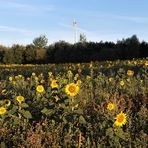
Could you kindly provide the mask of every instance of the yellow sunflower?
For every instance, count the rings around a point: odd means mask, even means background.
[[[111,111],[114,110],[115,106],[116,105],[112,103],[108,103],[107,108],[110,112]]]
[[[32,76],[36,76],[36,75],[33,71]]]
[[[5,100],[3,100],[4,105],[8,107],[9,106],[11,105],[11,101],[7,99]]]
[[[76,84],[79,86],[81,85],[82,81],[81,80],[77,80]]]
[[[78,85],[74,83],[69,83],[71,84],[67,84],[65,88],[65,92],[69,95],[72,96],[76,96],[78,94],[79,90],[79,86]]]
[[[145,66],[148,66],[148,61],[146,61],[145,64]]]
[[[128,70],[127,73],[128,76],[133,76],[134,75],[134,71],[130,70]]]
[[[52,88],[58,88],[57,80],[52,80],[50,85],[51,85]]]
[[[4,88],[1,92],[2,95],[7,95],[7,90],[5,89]]]
[[[121,82],[120,80],[120,85],[123,86],[125,85],[123,84],[125,84],[123,80]]]
[[[14,78],[10,76],[9,79],[9,81],[12,81],[13,79]]]
[[[0,115],[5,114],[7,110],[5,109],[7,108],[1,107],[0,108]]]
[[[110,83],[113,79],[111,76],[109,79]]]
[[[115,117],[116,121],[114,123],[115,125],[121,127],[123,125],[125,125],[126,121],[126,114],[125,114],[122,112],[121,112]]]
[[[16,99],[20,104],[25,100],[23,96],[17,96]]]
[[[38,85],[36,88],[36,91],[40,93],[44,92],[44,87],[42,85]]]

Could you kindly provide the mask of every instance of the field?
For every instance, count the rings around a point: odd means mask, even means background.
[[[40,148],[44,148],[48,147],[55,148],[85,148],[124,147],[147,148],[147,136],[148,130],[147,126],[148,104],[148,59],[134,59],[130,61],[116,61],[96,62],[76,64],[59,64],[37,65],[0,65],[0,147]]]

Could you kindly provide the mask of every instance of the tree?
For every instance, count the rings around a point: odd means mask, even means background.
[[[40,36],[34,39],[33,42],[34,46],[38,48],[45,48],[47,46],[48,40],[45,35],[40,35]]]
[[[25,55],[25,63],[34,63],[36,58],[36,51],[34,46],[32,45],[28,45],[26,46]]]
[[[16,64],[20,64],[24,63],[24,55],[25,47],[17,44],[15,45],[13,45],[11,49],[12,50],[14,55],[15,61]]]
[[[3,59],[3,62],[7,64],[7,63],[10,64],[20,64],[24,63],[24,53],[25,47],[23,46],[17,45],[13,45],[10,49],[5,51]]]
[[[86,36],[85,34],[81,34],[80,32],[79,42],[82,42],[83,43],[87,41]]]
[[[15,59],[13,51],[10,49],[8,50],[7,50],[4,52],[3,63],[8,64],[14,64],[15,63]]]

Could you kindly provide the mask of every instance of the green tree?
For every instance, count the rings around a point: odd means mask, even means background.
[[[35,61],[36,57],[36,51],[34,46],[32,45],[28,45],[26,46],[25,55],[25,63],[33,63]]]
[[[45,48],[47,46],[48,40],[45,35],[40,35],[40,36],[34,39],[33,42],[34,46],[38,48]]]
[[[25,48],[23,46],[17,45],[13,45],[10,49],[5,51],[3,59],[3,62],[7,64],[7,63],[10,64],[22,64],[24,61],[24,52]]]
[[[86,35],[85,34],[81,34],[80,32],[79,42],[82,42],[83,43],[87,41]]]
[[[5,50],[3,59],[3,63],[8,64],[14,64],[15,63],[15,59],[13,51],[10,49],[9,50]]]
[[[24,63],[24,55],[25,47],[20,45],[13,45],[12,48],[14,54],[15,62],[16,64],[20,64]]]
[[[8,48],[1,45],[0,46],[0,63],[3,63],[4,54],[7,49],[8,51]]]

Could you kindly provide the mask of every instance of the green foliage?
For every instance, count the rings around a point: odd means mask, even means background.
[[[24,63],[24,52],[25,48],[23,46],[17,45],[13,45],[11,49],[5,51],[4,55],[3,60],[4,63],[15,64],[20,64]]]
[[[87,42],[87,39],[85,34],[80,34],[79,41],[79,42],[83,43]]]
[[[5,47],[0,45],[0,63],[9,64],[13,63],[14,64],[30,64],[34,63],[38,64],[51,63],[73,63],[82,62],[84,63],[92,61],[100,61],[111,60],[113,61],[119,59],[123,60],[137,58],[144,58],[148,57],[148,43],[143,41],[144,42],[140,42],[136,35],[133,35],[132,37],[118,41],[116,42],[118,43],[108,42],[88,42],[86,41],[86,37],[84,34],[80,34],[80,39],[78,43],[72,44],[69,43],[62,40],[54,43],[47,46],[48,39],[47,39],[45,35],[41,35],[33,40],[33,44],[27,45],[24,47],[20,45],[14,45],[11,47]]]
[[[109,62],[111,61],[80,64],[36,65],[1,65],[0,96],[0,107],[5,107],[7,111],[3,115],[1,109],[0,120],[0,146],[5,147],[80,147],[145,147],[147,143],[147,117],[148,111],[146,106],[147,100],[147,84],[148,79],[147,70],[147,59],[142,60],[122,61]],[[70,96],[65,91],[65,86],[70,83],[76,83],[79,87],[79,93],[75,96]],[[120,126],[115,125],[115,118],[122,110],[126,115],[126,122],[124,125]],[[44,92],[38,92],[36,88],[41,84],[44,88]],[[111,110],[108,109],[108,103],[112,103],[116,106]],[[53,88],[52,83],[53,80],[57,80],[58,87]],[[17,100],[17,96],[23,96],[25,99],[20,102]],[[126,71],[132,70],[134,74],[130,75]],[[10,100],[11,104],[6,104],[5,100]],[[122,80],[124,84],[119,84]]]
[[[25,62],[28,63],[34,63],[36,59],[36,51],[34,46],[32,45],[28,45],[27,47],[26,45],[25,56]]]
[[[47,46],[48,40],[45,35],[40,35],[40,36],[34,39],[33,42],[34,46],[38,48],[45,48]]]

